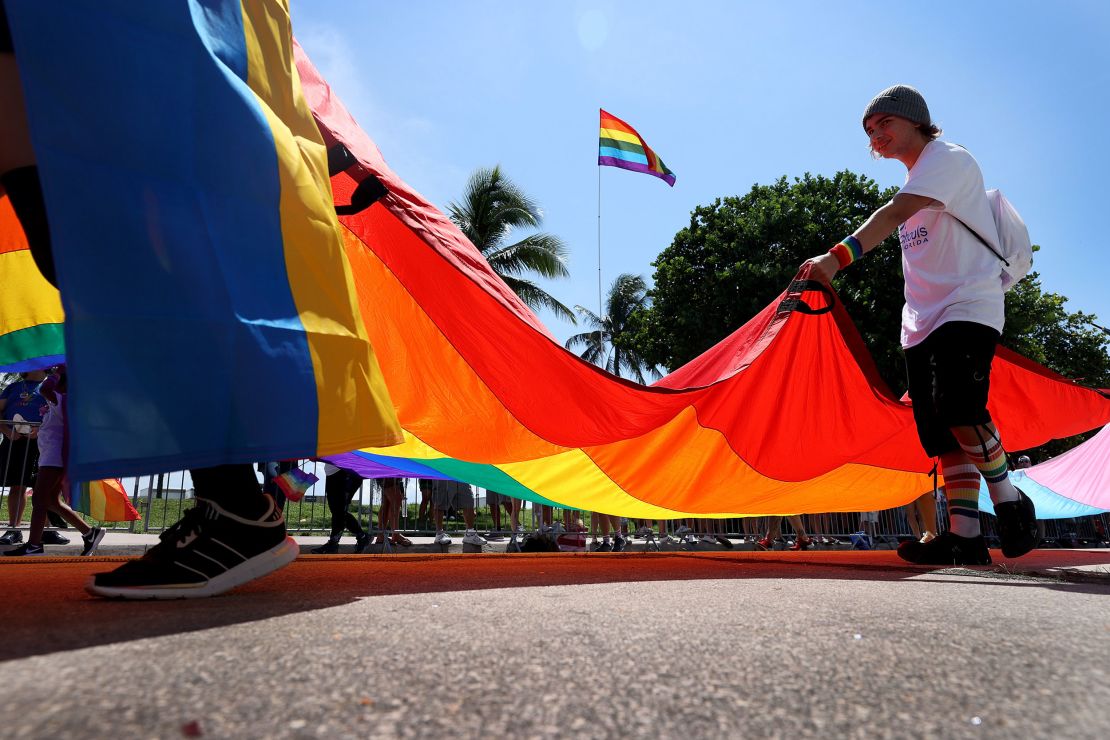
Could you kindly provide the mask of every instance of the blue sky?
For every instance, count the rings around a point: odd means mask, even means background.
[[[673,190],[656,178],[606,167],[601,173],[602,274],[605,287],[622,271],[652,276],[651,262],[688,221],[692,208],[779,178],[854,170],[885,186],[902,184],[906,170],[897,162],[871,160],[859,118],[871,96],[893,83],[911,84],[922,91],[946,139],[965,145],[979,161],[988,187],[1000,187],[1026,219],[1034,242],[1043,245],[1035,263],[1046,289],[1069,297],[1068,309],[1095,313],[1110,325],[1106,228],[1110,70],[1110,3],[1101,0],[917,2],[629,2],[582,0],[525,3],[487,0],[393,3],[344,0],[293,0],[294,34],[396,172],[440,208],[459,196],[472,170],[497,164],[542,205],[546,229],[569,243],[571,278],[544,285],[561,301],[597,309],[598,107],[634,125],[679,179]],[[540,314],[561,340],[576,329]]]

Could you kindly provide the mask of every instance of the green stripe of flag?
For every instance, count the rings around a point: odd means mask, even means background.
[[[609,147],[641,155],[646,157],[646,153],[641,145],[621,140],[601,137],[599,142],[599,146],[604,147]]]
[[[62,322],[37,325],[0,335],[0,366],[10,365],[38,357],[56,356],[64,354],[64,331]]]

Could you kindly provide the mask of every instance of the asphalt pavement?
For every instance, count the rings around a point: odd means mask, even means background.
[[[483,737],[1015,737],[1110,737],[1110,600],[1110,551],[1041,551],[985,569],[938,569],[902,564],[892,552],[693,552],[613,554],[304,556],[282,571],[219,598],[189,602],[137,603],[100,601],[85,595],[80,586],[90,573],[116,566],[119,557],[0,560],[0,620],[5,626],[1,713],[4,737]]]

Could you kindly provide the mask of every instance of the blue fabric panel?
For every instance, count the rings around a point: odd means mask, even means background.
[[[1075,501],[1029,478],[1021,470],[1009,473],[1011,482],[1030,498],[1035,505],[1037,519],[1058,519],[1082,517],[1104,513],[1105,510]],[[994,515],[994,510],[985,481],[981,480],[979,503],[981,511]]]
[[[314,455],[318,417],[314,371],[286,272],[279,209],[279,180],[272,133],[245,79],[248,71],[239,2],[172,2],[7,0],[49,214],[66,322],[66,346],[70,373],[71,475],[83,480],[237,462],[305,457]]]

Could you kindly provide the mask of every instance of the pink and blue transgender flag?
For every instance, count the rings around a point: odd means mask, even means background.
[[[613,166],[658,177],[673,187],[676,179],[674,174],[662,161],[631,126],[601,109],[600,114],[599,166]]]

